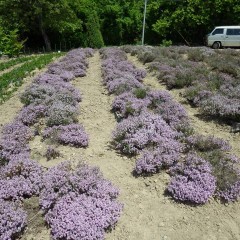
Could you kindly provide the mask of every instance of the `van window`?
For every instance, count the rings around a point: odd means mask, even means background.
[[[227,35],[240,35],[240,29],[227,29]]]
[[[235,34],[233,35],[240,35],[240,29],[235,29]]]
[[[224,29],[222,28],[218,28],[217,30],[216,28],[212,34],[213,35],[219,34],[223,34]]]

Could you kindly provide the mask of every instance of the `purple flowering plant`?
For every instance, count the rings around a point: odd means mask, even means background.
[[[22,209],[17,204],[0,199],[0,239],[3,240],[9,240],[15,238],[20,235],[26,226],[27,222],[27,216],[26,212]]]

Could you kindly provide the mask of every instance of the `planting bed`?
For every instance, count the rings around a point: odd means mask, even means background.
[[[16,91],[21,84],[22,84],[22,80],[29,75],[36,69],[40,69],[53,60],[53,59],[58,57],[62,55],[62,54],[51,53],[49,54],[41,55],[33,57],[32,58],[30,62],[23,60],[24,63],[16,66],[15,68],[11,69],[11,71],[5,73],[0,76],[0,101],[1,103],[8,99],[14,91]],[[30,59],[30,56],[29,58],[26,59]]]
[[[82,125],[78,122],[79,108],[78,104],[82,99],[80,92],[69,83],[73,78],[85,76],[88,65],[87,58],[93,55],[93,49],[80,49],[69,52],[67,56],[58,62],[49,65],[48,70],[34,79],[33,83],[21,94],[20,98],[24,106],[12,123],[8,124],[3,127],[0,145],[0,178],[1,222],[0,235],[3,240],[13,239],[21,236],[27,225],[27,213],[24,209],[24,199],[38,196],[41,213],[50,229],[51,239],[104,239],[105,230],[112,228],[118,220],[123,207],[116,199],[119,193],[117,188],[109,181],[104,179],[99,169],[80,162],[76,164],[66,161],[46,170],[34,160],[29,143],[36,136],[40,136],[46,141],[48,146],[44,155],[49,162],[60,155],[58,148],[59,144],[67,145],[73,147],[87,147],[89,138]]]
[[[216,194],[216,185],[221,183],[214,174],[220,169],[210,161],[214,149],[225,165],[222,155],[230,156],[227,152],[231,152],[227,143],[219,138],[195,136],[199,131],[193,132],[191,125],[195,129],[192,115],[166,91],[156,91],[165,88],[157,82],[157,78],[151,76],[135,58],[129,57],[134,64],[126,61],[128,56],[116,49],[102,49],[100,58],[98,51],[89,60],[89,65],[85,76],[72,80],[73,88],[81,91],[80,111],[75,110],[80,97],[70,98],[68,94],[52,94],[51,87],[40,89],[46,95],[39,95],[36,84],[45,85],[47,80],[41,76],[22,94],[21,100],[29,106],[20,112],[21,104],[7,116],[2,116],[4,123],[9,123],[20,113],[18,119],[35,129],[35,136],[30,140],[31,158],[36,160],[44,168],[32,166],[31,174],[46,172],[46,168],[50,168],[41,181],[34,177],[36,187],[26,194],[36,193],[42,188],[41,183],[45,186],[38,196],[23,200],[24,209],[29,214],[24,223],[25,214],[22,219],[22,224],[29,223],[20,239],[50,239],[50,234],[56,239],[85,239],[103,239],[103,229],[108,229],[104,239],[181,239],[238,239],[240,235],[239,201],[223,204],[220,199],[235,200],[234,190],[229,194]],[[37,122],[36,117],[42,116],[44,109],[40,104],[46,105],[52,110]],[[58,62],[49,68],[49,73],[59,75]],[[22,128],[14,126],[22,132],[26,142],[31,136]],[[195,178],[190,176],[187,186],[182,179],[192,172],[196,173]],[[119,219],[122,206],[116,199],[118,192],[114,185],[120,190],[119,201],[125,205]],[[88,187],[88,181],[97,183],[97,191]],[[69,104],[67,109],[60,104],[56,105],[52,99]],[[184,184],[183,193],[180,193],[179,183]],[[63,74],[65,81],[72,77],[68,74]],[[94,223],[88,220],[90,216],[98,220]],[[9,126],[5,133],[10,134],[13,128]],[[86,160],[80,165],[76,165],[79,159]],[[87,135],[83,134],[83,128],[76,125],[81,123]],[[60,218],[70,220],[67,222],[59,222]],[[58,108],[62,112],[67,111],[67,114],[59,114]],[[23,139],[20,133],[15,140]],[[4,111],[5,104],[0,107],[0,111]],[[79,227],[75,228],[73,223],[79,223]],[[98,171],[94,166],[99,167],[103,175]],[[103,215],[98,206],[103,210],[107,206]],[[62,162],[69,159],[72,164]],[[81,217],[73,216],[76,211]],[[232,174],[232,168],[225,167]],[[209,127],[212,123],[206,122],[205,125]],[[70,231],[66,234],[66,229],[76,229]],[[82,178],[87,179],[85,183],[81,182]],[[44,217],[51,228],[47,227]],[[39,211],[39,199],[42,210]],[[79,195],[78,186],[82,187]],[[114,228],[108,227],[114,225],[119,220]],[[51,99],[45,98],[51,94]],[[93,226],[97,228],[91,232]],[[127,128],[130,132],[125,134]],[[98,210],[99,214],[93,215]],[[28,186],[34,183],[30,181]]]
[[[240,121],[239,102],[239,91],[240,81],[239,60],[240,52],[235,50],[226,49],[222,50],[212,50],[208,48],[168,47],[170,48],[133,47],[129,46],[124,48],[126,51],[138,56],[139,60],[148,65],[149,69],[156,72],[159,81],[166,84],[167,88],[171,89],[175,88],[179,89],[183,88],[184,90],[182,94],[192,105],[199,107],[203,115],[219,118],[229,124],[234,125],[232,131],[240,131],[234,124]]]

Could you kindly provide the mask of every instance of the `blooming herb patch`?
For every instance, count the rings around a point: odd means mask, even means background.
[[[56,144],[63,144],[75,147],[87,147],[89,139],[82,125],[77,122],[79,111],[78,105],[82,98],[80,92],[69,82],[76,77],[85,77],[88,65],[87,58],[93,55],[93,49],[77,49],[69,52],[65,58],[49,66],[48,71],[35,78],[33,82],[20,97],[24,106],[14,121],[3,128],[0,144],[0,238],[4,240],[15,239],[20,236],[27,223],[27,214],[21,209],[22,199],[40,195],[40,206],[44,211],[45,219],[51,230],[52,239],[67,239],[71,240],[86,239],[104,239],[104,233],[116,224],[122,210],[122,205],[116,200],[119,193],[110,181],[105,180],[98,169],[87,165],[79,165],[74,169],[69,162],[65,162],[47,171],[36,162],[30,159],[30,149],[28,145],[29,141],[34,138],[34,134],[40,134],[44,139],[49,138]],[[59,156],[61,152],[49,145],[45,155],[48,160]],[[40,120],[46,128],[44,132],[38,131],[37,127]]]
[[[113,144],[115,148],[125,154],[138,155],[134,172],[138,174],[152,174],[164,169],[169,169],[172,177],[168,187],[168,192],[177,200],[199,204],[205,203],[212,197],[219,197],[225,201],[236,201],[240,196],[240,190],[239,185],[240,177],[237,165],[238,159],[228,153],[231,149],[228,143],[222,139],[194,134],[186,111],[181,104],[175,102],[167,91],[153,90],[143,87],[142,78],[138,79],[133,71],[137,71],[126,59],[126,54],[117,48],[110,48],[101,50],[103,60],[102,67],[103,82],[110,93],[117,95],[112,104],[112,109],[116,114],[120,122],[117,125],[113,133]],[[164,80],[169,88],[178,87],[186,87],[194,93],[197,85],[200,94],[201,85],[206,79],[209,70],[202,68],[202,61],[207,56],[215,56],[215,52],[197,51],[193,55],[189,54],[192,61],[185,61],[179,62],[182,54],[175,49],[156,50],[157,55],[154,48],[142,47],[130,48],[126,51],[138,55],[139,59],[145,63],[150,61],[149,68],[155,71],[159,71],[159,79]],[[229,115],[234,111],[231,104],[221,105],[222,112],[215,101],[211,104],[212,91],[218,89],[227,93],[228,89],[221,84],[227,76],[226,70],[224,73],[213,73],[204,88],[204,96],[198,98],[198,105],[210,109],[214,106],[217,114],[227,115],[227,110]],[[120,86],[124,82],[124,86],[115,91],[111,86]],[[141,85],[133,85],[137,80]],[[196,75],[191,74],[194,67]],[[189,50],[183,48],[183,53]],[[228,105],[228,110],[223,108]],[[196,79],[200,82],[196,85]]]

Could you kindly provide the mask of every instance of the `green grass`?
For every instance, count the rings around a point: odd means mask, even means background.
[[[63,55],[64,54],[53,53],[49,53],[51,54],[47,54],[39,56],[35,56],[32,61],[28,62],[26,62],[22,65],[20,67],[16,68],[11,71],[0,76],[0,103],[4,102],[5,101],[10,97],[12,93],[18,89],[18,87],[22,85],[23,81],[24,78],[30,75],[33,70],[42,68],[53,60],[53,58],[59,57]]]
[[[13,59],[8,60],[10,61],[0,63],[0,71],[2,71],[11,67],[17,64],[27,62],[25,61],[29,61],[35,58],[32,56],[29,57],[21,57]]]

